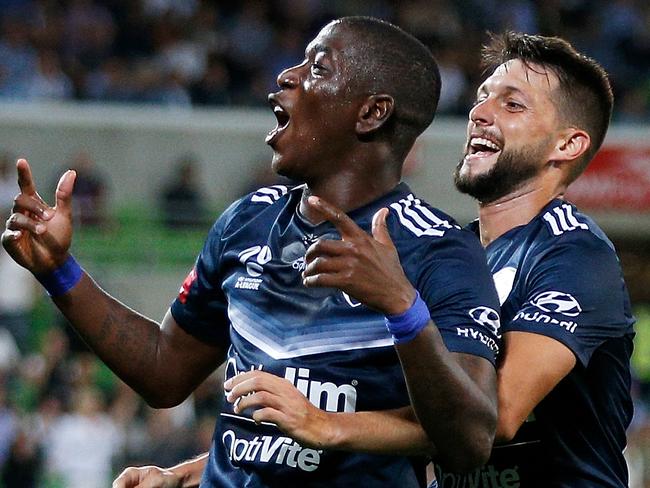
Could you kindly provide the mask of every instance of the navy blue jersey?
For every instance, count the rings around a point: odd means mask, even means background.
[[[521,331],[545,335],[565,344],[577,357],[576,367],[539,403],[511,443],[493,448],[491,460],[486,467],[465,478],[437,471],[439,488],[466,487],[494,488],[501,487],[546,487],[561,488],[627,487],[627,468],[622,452],[626,444],[625,431],[632,417],[629,361],[632,350],[633,320],[627,291],[613,245],[594,222],[571,205],[561,200],[553,200],[529,224],[512,229],[487,246],[488,260],[501,301],[502,332]]]
[[[313,226],[297,212],[303,189],[278,186],[259,190],[232,205],[214,225],[194,268],[170,310],[178,324],[200,340],[229,346],[225,378],[256,368],[286,378],[316,406],[332,413],[393,409],[410,404],[403,374],[383,317],[337,289],[303,287],[301,277],[306,249],[319,238],[341,238],[329,222]],[[481,245],[472,233],[459,227],[446,215],[415,198],[404,183],[385,196],[349,214],[362,229],[369,231],[373,214],[383,206],[391,209],[387,224],[406,274],[427,304],[449,350],[476,355],[494,363],[499,331],[498,300]],[[201,487],[309,486],[314,487],[382,486],[402,488],[424,486],[423,459],[319,450],[303,447],[271,424],[256,425],[249,415],[236,415],[227,402],[217,424]]]

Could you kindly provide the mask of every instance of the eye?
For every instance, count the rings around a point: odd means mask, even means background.
[[[525,106],[519,102],[514,100],[507,100],[505,103],[507,109],[511,111],[520,111],[525,109]]]

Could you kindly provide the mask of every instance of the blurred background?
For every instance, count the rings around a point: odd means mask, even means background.
[[[481,76],[477,56],[488,31],[513,30],[561,36],[602,63],[611,75],[616,97],[614,121],[605,145],[585,175],[571,189],[571,198],[602,225],[617,245],[638,320],[634,361],[636,414],[629,433],[628,455],[632,488],[650,486],[650,199],[650,3],[644,0],[404,0],[397,2],[377,0],[253,0],[236,2],[207,0],[0,0],[0,216],[5,220],[17,190],[14,166],[17,156],[30,159],[41,194],[51,199],[58,176],[67,168],[77,169],[75,255],[104,287],[132,307],[152,317],[161,318],[192,265],[210,225],[228,203],[247,192],[280,181],[269,171],[270,154],[263,137],[276,123],[265,101],[280,70],[301,61],[305,45],[328,20],[345,15],[372,15],[397,23],[427,44],[439,60],[443,81],[439,115],[408,157],[406,179],[419,194],[465,223],[474,218],[474,203],[452,190],[451,174],[463,146],[466,115]],[[21,271],[0,249],[0,487],[104,488],[125,465],[151,463],[168,466],[207,449],[222,396],[218,374],[210,378],[181,407],[153,411],[103,366],[66,325],[28,273]]]

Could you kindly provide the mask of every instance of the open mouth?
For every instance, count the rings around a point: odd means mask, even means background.
[[[286,110],[280,104],[277,100],[274,95],[269,95],[269,102],[277,121],[276,125],[267,135],[265,141],[268,144],[273,144],[279,136],[288,126],[290,122],[290,116]]]
[[[501,146],[493,140],[482,137],[471,137],[469,143],[466,155],[469,157],[474,157],[479,158],[488,157],[501,151]]]

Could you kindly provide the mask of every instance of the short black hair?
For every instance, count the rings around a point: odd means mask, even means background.
[[[584,170],[602,144],[610,122],[613,105],[613,94],[607,73],[596,61],[576,51],[571,44],[560,38],[526,34],[508,31],[500,35],[490,34],[490,42],[482,49],[482,63],[486,71],[492,71],[502,64],[513,59],[519,59],[528,67],[536,65],[551,71],[558,77],[559,85],[557,92],[553,98],[559,114],[566,123],[584,130],[590,135],[591,145],[578,163],[573,167],[569,177],[569,183],[579,176]]]
[[[385,129],[390,132],[395,153],[404,157],[417,137],[430,125],[434,117],[439,99],[441,82],[437,63],[431,51],[415,37],[393,24],[373,17],[353,16],[340,18],[335,22],[358,35],[353,47],[355,67],[351,82],[358,88],[377,94],[383,93],[392,96],[395,102],[394,114]]]

